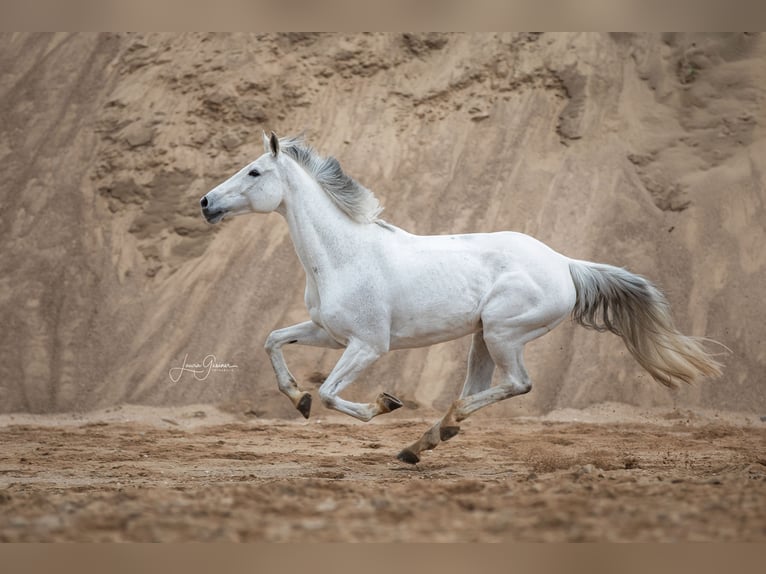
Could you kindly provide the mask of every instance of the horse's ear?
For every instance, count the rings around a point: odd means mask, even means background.
[[[262,139],[264,148],[264,152],[269,152],[270,150],[269,137],[264,130],[263,132],[262,130]]]
[[[279,140],[276,134],[272,131],[270,136],[269,143],[270,150],[273,156],[277,156],[279,152]]]

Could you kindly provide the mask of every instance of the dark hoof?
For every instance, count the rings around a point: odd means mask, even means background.
[[[449,426],[445,427],[440,427],[440,437],[441,441],[447,441],[455,436],[459,433],[460,427],[456,426]]]
[[[404,449],[397,455],[397,459],[405,463],[410,464],[417,464],[420,460],[418,456],[415,453],[408,449]]]
[[[311,395],[308,393],[304,393],[300,399],[296,407],[299,412],[307,419],[309,418],[311,409],[312,399]]]
[[[389,394],[384,392],[379,397],[378,401],[384,412],[390,412],[399,408],[403,406],[403,404],[400,400],[393,396]]]

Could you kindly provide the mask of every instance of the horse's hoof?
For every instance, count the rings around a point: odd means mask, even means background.
[[[378,398],[378,402],[383,412],[390,412],[399,408],[403,406],[403,404],[400,400],[393,396],[387,393],[383,392]]]
[[[447,441],[452,438],[459,433],[461,427],[457,426],[448,426],[440,428],[440,437],[441,441]]]
[[[404,449],[397,455],[397,459],[405,463],[410,464],[416,464],[420,461],[419,457],[415,453],[408,449]]]
[[[301,397],[296,406],[297,410],[307,419],[309,418],[311,409],[312,399],[311,395],[307,391]]]

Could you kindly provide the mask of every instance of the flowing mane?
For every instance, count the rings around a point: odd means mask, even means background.
[[[344,173],[337,159],[333,157],[322,157],[313,148],[307,144],[302,136],[280,138],[279,145],[280,152],[284,152],[307,171],[340,209],[353,220],[362,223],[376,223],[386,226],[385,222],[378,218],[383,209],[375,195],[369,190]]]

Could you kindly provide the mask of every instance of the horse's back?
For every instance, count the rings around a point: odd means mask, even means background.
[[[419,266],[449,266],[449,273],[462,276],[473,282],[493,284],[500,275],[508,273],[526,274],[534,281],[546,284],[551,281],[569,279],[569,259],[533,237],[520,232],[504,231],[502,232],[423,236],[407,234],[397,254],[413,260]]]

